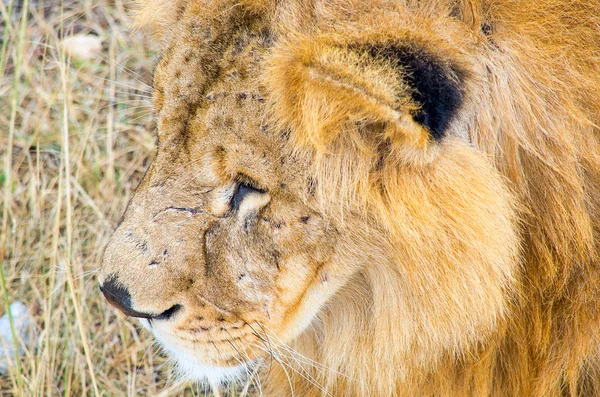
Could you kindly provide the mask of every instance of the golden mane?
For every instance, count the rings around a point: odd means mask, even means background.
[[[297,159],[308,179],[318,181],[314,188],[321,214],[343,235],[335,252],[337,260],[355,264],[348,281],[341,284],[306,329],[299,326],[278,335],[306,358],[320,363],[306,368],[298,362],[287,364],[302,368],[287,374],[284,365],[271,367],[263,385],[266,396],[290,396],[289,384],[298,396],[600,396],[600,272],[598,250],[600,219],[600,2],[549,0],[542,2],[498,0],[352,1],[178,1],[140,1],[136,25],[151,26],[156,37],[168,44],[180,36],[180,25],[194,19],[223,30],[269,30],[274,44],[259,61],[261,74],[252,78],[265,94],[269,126],[278,131],[289,131],[289,140],[279,148],[284,157]],[[443,76],[439,96],[458,102],[443,128],[427,125],[418,117],[424,106],[414,94],[412,60]],[[310,285],[294,310],[301,313],[321,296]],[[174,82],[160,63],[156,73],[163,87]],[[254,190],[278,194],[264,182]],[[314,279],[327,278],[332,272],[317,270]]]

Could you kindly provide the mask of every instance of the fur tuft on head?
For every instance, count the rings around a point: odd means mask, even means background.
[[[155,39],[161,40],[165,32],[177,19],[178,14],[188,1],[186,0],[158,0],[154,1],[142,0],[137,0],[134,9],[134,23],[133,27],[137,29],[148,29],[152,34]]]
[[[135,0],[133,12],[134,16],[134,22],[133,27],[137,29],[147,29],[152,33],[153,37],[163,43],[168,41],[167,35],[173,28],[186,12],[187,8],[191,8],[187,12],[196,12],[201,19],[210,18],[218,19],[223,12],[223,2],[216,0]],[[260,13],[266,14],[272,12],[274,4],[277,0],[228,0],[228,7],[234,7],[243,8],[249,12]]]

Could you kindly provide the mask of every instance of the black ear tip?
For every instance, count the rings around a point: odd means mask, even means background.
[[[466,73],[459,68],[433,55],[424,48],[412,45],[378,45],[370,47],[369,51],[372,56],[382,57],[399,69],[405,82],[412,88],[412,99],[420,105],[420,110],[414,115],[414,119],[428,129],[434,139],[441,140],[446,134],[448,126],[462,105],[464,94],[464,82]]]

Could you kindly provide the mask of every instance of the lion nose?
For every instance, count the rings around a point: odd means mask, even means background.
[[[133,309],[131,302],[131,297],[128,289],[118,282],[116,277],[111,276],[100,285],[100,289],[103,294],[109,303],[118,309],[122,311],[125,315],[133,317],[160,320],[167,320],[173,316],[178,311],[183,307],[177,304],[163,312],[158,314],[145,313]]]

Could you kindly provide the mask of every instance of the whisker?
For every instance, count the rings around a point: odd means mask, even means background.
[[[137,106],[129,106],[122,110],[123,111],[130,111],[138,109],[147,109],[152,110],[154,106],[150,105],[141,105]],[[117,105],[121,104],[125,104],[127,102],[119,102],[121,103],[116,103],[108,104],[98,108],[98,111],[100,111],[111,107]],[[139,101],[130,101],[136,103]]]
[[[213,392],[214,396],[215,397],[221,397],[220,389],[219,385],[215,385],[209,378],[209,384]],[[211,341],[212,346],[214,347],[221,359],[221,360],[225,361],[223,358],[221,351],[218,348],[215,343]]]
[[[133,77],[136,81],[148,88],[152,89],[152,87],[148,84],[141,80],[142,76],[136,73],[130,69],[116,61],[116,58],[114,61],[116,67],[122,72],[128,75]],[[110,57],[103,53],[99,51],[96,53],[106,61],[111,62],[114,60]]]
[[[86,73],[79,71],[77,73],[83,76],[84,76],[95,79],[100,79],[106,82],[110,83],[137,91],[148,94],[152,94],[152,91],[148,91],[139,87],[136,87],[132,85],[129,85],[119,81],[109,79],[105,77],[99,77],[99,76]]]
[[[139,105],[141,106],[136,106],[128,107],[122,111],[132,111],[136,110],[143,109],[147,111],[147,113],[151,113],[153,112],[153,108],[152,106],[144,105]]]
[[[232,337],[228,330],[224,330],[228,335],[230,339],[228,340],[227,341],[235,351],[237,355],[238,355],[240,359],[238,359],[234,357],[239,364],[245,367],[245,371],[249,376],[250,374],[247,367],[247,363],[251,361],[244,348],[244,353],[246,356],[246,361],[242,356],[242,354],[235,344],[234,345],[233,340],[237,340],[236,339]],[[240,342],[243,346],[243,340],[239,339]]]
[[[290,387],[291,397],[295,396],[293,384],[290,376],[287,370],[286,371],[286,366],[281,362],[279,360],[275,355],[273,351],[266,349],[261,348],[258,344],[256,347],[265,352],[274,360],[278,363],[279,363],[281,368],[283,371],[288,381],[288,383]],[[290,366],[288,368],[293,370]]]
[[[354,380],[354,379],[345,374],[333,369],[326,366],[320,363],[310,359],[297,352],[286,345],[279,346],[287,350],[283,351],[278,347],[277,350],[279,353],[293,359],[299,364],[304,364],[312,367],[316,369],[321,369],[346,378],[350,380]]]
[[[306,369],[300,365],[299,366],[303,372],[298,371],[291,365],[289,361],[285,362],[279,360],[275,355],[275,351],[270,347],[268,352],[281,366],[282,364],[282,368],[285,372],[285,369],[283,365],[287,365],[289,369],[297,373],[306,380],[313,385],[319,389],[319,390],[327,395],[332,395],[325,388],[324,386],[320,385],[316,379],[306,371]],[[257,321],[256,323],[260,326],[263,331],[263,333],[267,336],[265,329],[261,323]],[[271,333],[278,339],[279,339],[272,330]],[[260,346],[256,346],[261,350]]]
[[[302,371],[299,371],[291,365],[289,361],[285,362],[279,359],[283,357],[276,357],[274,352],[269,352],[263,349],[257,345],[258,348],[270,354],[272,354],[274,359],[281,365],[283,370],[285,371],[284,365],[299,375],[323,393],[328,396],[334,397],[330,392],[326,390],[324,386],[320,385],[317,380],[310,375],[303,367],[301,367]]]
[[[241,393],[239,397],[247,397],[249,390],[251,384],[253,383],[257,386],[259,393],[261,397],[263,396],[262,386],[260,382],[260,378],[257,376],[260,368],[257,364],[253,369],[253,370],[250,376],[250,380],[252,380],[256,379],[259,383],[254,383],[254,381],[248,381],[240,393]]]
[[[253,378],[258,372],[259,368],[259,364],[253,364],[253,360],[251,360],[246,351],[246,349],[243,349],[246,360],[244,364],[242,364],[246,366],[246,372],[248,375],[248,379],[245,385],[243,390],[247,391],[241,395],[245,396],[250,385],[252,383],[256,380],[255,384],[259,390],[260,395],[262,396],[262,386],[260,383],[260,377]],[[234,339],[227,329],[225,331],[231,339],[228,341],[236,351],[241,358],[241,354],[232,341],[237,339]],[[253,365],[254,367],[252,373],[247,369],[248,365]],[[239,341],[242,345],[242,348],[244,348],[244,343],[242,339],[239,339]]]
[[[227,341],[236,352],[236,354],[240,357],[233,356],[233,358],[237,361],[239,365],[244,367],[244,371],[246,372],[247,376],[250,376],[250,373],[247,367],[247,365],[245,361],[243,361],[243,358],[240,352],[230,339]]]
[[[280,345],[284,346],[289,349],[292,349],[288,347],[287,346],[274,332],[269,329],[269,330],[274,337],[278,340]],[[267,326],[263,326],[263,324],[259,322],[256,322],[261,328],[264,334],[267,335],[267,332],[265,331],[265,327]],[[275,349],[280,353],[281,353],[280,349],[276,347]],[[300,365],[300,366],[305,372],[305,369]],[[299,363],[296,359],[295,361],[299,364]],[[308,358],[305,359],[309,360]]]
[[[340,373],[302,355],[285,344],[273,331],[269,329],[270,333],[279,341],[282,347],[286,348],[291,356],[287,356],[278,348],[276,354],[271,346],[267,351],[258,346],[257,347],[265,351],[269,354],[281,365],[287,364],[288,368],[295,372],[314,386],[327,395],[331,395],[332,394],[312,376],[301,364],[299,360],[291,354],[295,354],[305,359],[304,364],[309,365],[315,368],[321,368],[340,375],[352,380],[354,380],[344,374]],[[282,360],[287,357],[289,361],[291,357],[296,363],[300,369],[300,370],[295,369],[290,363],[290,361],[284,362]],[[264,334],[268,339],[268,335],[265,329],[266,325],[261,324],[260,322],[256,322],[261,328]],[[255,335],[262,341],[265,339],[259,335]],[[282,368],[285,372],[285,369],[282,365]]]
[[[137,97],[150,100],[152,99],[152,96],[150,95],[136,93],[131,91],[127,91],[115,90],[115,93],[136,97]]]
[[[152,347],[158,343],[159,342],[154,341],[153,343],[149,344],[147,348],[146,348],[142,357],[142,362],[145,362],[145,359],[149,352]]]
[[[146,117],[150,115],[152,115],[153,112],[146,112],[134,118],[126,120],[127,123],[132,123],[136,121]]]
[[[267,334],[265,332],[266,340],[261,336],[252,326],[251,324],[246,322],[246,323],[252,330],[254,335],[258,337],[263,343],[267,343],[268,346],[267,346],[270,351],[272,351],[273,350],[271,345],[270,340]],[[260,323],[256,322],[259,326],[260,326]]]
[[[261,336],[254,328],[251,324],[245,321],[244,323],[250,327],[253,331],[253,335],[257,337],[265,346],[269,351],[268,355],[269,359],[268,371],[266,377],[265,382],[268,382],[269,378],[271,375],[271,369],[273,365],[274,357],[271,353],[273,351],[270,340],[267,334],[265,333],[266,339]],[[293,393],[293,386],[290,381],[290,388]],[[289,382],[290,380],[288,375],[286,371],[286,376]]]
[[[270,332],[278,341],[280,347],[286,349],[291,356],[298,357],[303,360],[306,364],[310,365],[316,368],[326,370],[338,375],[342,376],[350,380],[355,381],[353,378],[332,368],[328,367],[323,364],[309,358],[303,355],[292,348],[281,340],[273,331],[268,328],[268,326],[264,325]]]
[[[299,370],[294,368],[298,374],[299,374],[304,378],[317,387],[322,391],[328,394],[329,393],[305,367],[293,356],[286,356],[280,349],[276,349],[281,358],[287,358],[287,362],[290,367],[292,367],[292,363],[290,360],[291,357],[297,365]]]
[[[105,106],[105,107],[110,106],[123,105],[131,103],[141,103],[143,104],[147,101],[136,98],[136,99],[125,100],[121,101],[115,101],[110,104],[106,105]],[[149,103],[144,104],[147,106],[153,106]]]
[[[325,386],[322,386],[318,381],[302,364],[308,364],[310,367],[317,368],[316,366],[310,363],[305,362],[301,362],[295,357],[293,355],[287,356],[279,349],[276,351],[283,357],[288,357],[288,364],[291,366],[289,359],[293,359],[300,369],[300,371],[296,370],[296,372],[302,376],[307,380],[317,387],[322,391],[328,394],[331,394],[326,390]]]

